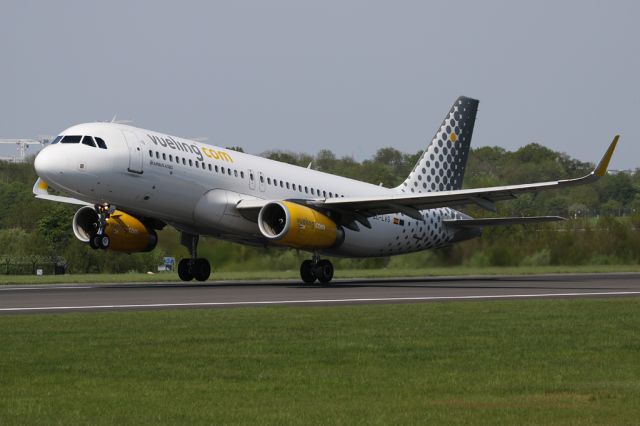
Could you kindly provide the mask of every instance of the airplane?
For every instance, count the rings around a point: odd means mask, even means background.
[[[310,258],[302,262],[299,275],[304,283],[330,283],[334,275],[333,265],[326,257],[374,257],[396,255],[441,247],[481,236],[484,227],[491,226],[539,223],[564,219],[557,216],[473,218],[456,209],[469,204],[496,212],[496,202],[513,199],[520,195],[592,183],[605,174],[619,137],[615,136],[596,168],[584,177],[546,182],[471,189],[461,189],[479,102],[467,97],[458,97],[410,174],[398,187],[388,188],[311,169],[283,163],[191,140],[119,123],[100,122],[75,125],[63,131],[36,156],[34,166],[39,177],[32,190],[37,198],[80,205],[72,220],[73,235],[93,248],[131,253],[153,250],[157,243],[157,231],[169,225],[181,232],[181,242],[191,255],[178,263],[178,275],[182,281],[209,280],[211,269],[208,260],[197,256],[199,236],[205,236],[254,246],[291,248],[310,252]]]

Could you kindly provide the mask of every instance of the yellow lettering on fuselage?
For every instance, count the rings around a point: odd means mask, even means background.
[[[225,151],[217,150],[206,148],[201,148],[201,149],[205,156],[212,159],[224,161],[232,163],[234,163],[234,161],[230,155],[226,152]]]

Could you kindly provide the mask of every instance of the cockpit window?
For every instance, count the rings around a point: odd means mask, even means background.
[[[51,142],[52,146],[53,144],[57,144],[62,138],[62,136],[58,136]]]
[[[95,137],[95,140],[99,148],[103,149],[107,149],[107,146],[103,139],[98,137]]]
[[[66,137],[65,135],[61,141],[61,143],[69,143],[71,144],[80,143],[82,136],[74,135],[67,135]]]
[[[87,145],[92,147],[96,147],[96,145],[92,137],[90,136],[84,136],[82,140],[82,144]]]

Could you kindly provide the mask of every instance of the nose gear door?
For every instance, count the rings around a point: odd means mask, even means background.
[[[129,155],[129,165],[127,170],[132,173],[143,174],[143,154],[142,149],[141,142],[132,131],[127,130],[123,130],[122,132],[125,138],[126,143],[128,147]]]

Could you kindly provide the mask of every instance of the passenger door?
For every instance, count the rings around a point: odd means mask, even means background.
[[[251,169],[248,170],[249,174],[249,186],[251,190],[255,190],[256,188],[255,180],[256,178],[253,170]]]
[[[128,171],[133,173],[142,174],[143,172],[143,155],[141,143],[134,133],[128,130],[123,130],[122,132],[125,138],[126,143],[128,147],[129,155],[129,162]]]

